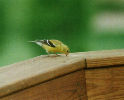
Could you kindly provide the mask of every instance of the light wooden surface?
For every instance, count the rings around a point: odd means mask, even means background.
[[[72,53],[68,56],[63,55],[56,57],[52,55],[50,56],[52,57],[45,56],[41,56],[28,60],[24,61],[14,64],[10,65],[0,68],[0,97],[4,96],[9,94],[29,87],[36,84],[40,84],[41,83],[55,78],[66,74],[75,71],[85,68],[92,68],[99,67],[120,65],[124,65],[124,51],[123,49],[121,50],[114,50],[96,51],[84,52],[76,53]]]
[[[121,67],[117,66],[118,67],[108,68],[101,68],[89,70],[86,70],[85,74],[86,78],[87,87],[85,88],[87,88],[87,92],[88,100],[124,100],[124,66]]]
[[[24,90],[17,92],[12,95],[5,97],[1,99],[0,100],[86,100],[86,95],[84,79],[84,70],[79,71],[69,74],[62,77],[57,78],[53,80],[40,84]]]
[[[49,57],[47,56],[41,56],[28,60],[22,62],[7,66],[0,68],[0,97],[1,97],[8,94],[16,91],[22,89],[29,87],[29,86],[44,82],[45,81],[46,81],[65,74],[68,73],[81,69],[84,67],[84,61],[83,57],[79,57],[79,55],[73,54],[71,55],[66,57],[65,55],[56,57],[54,56]]]
[[[95,52],[93,51],[88,52],[84,53],[84,55],[86,59],[87,64],[87,68],[93,68],[100,67],[109,66],[107,67],[111,66],[120,65],[124,65],[124,49],[119,49],[121,50],[110,50],[96,51]]]

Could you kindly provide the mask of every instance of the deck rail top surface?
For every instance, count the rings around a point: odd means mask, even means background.
[[[42,55],[31,59],[14,64],[5,66],[0,68],[0,97],[2,97],[16,91],[29,87],[33,85],[41,83],[65,74],[70,73],[74,71],[79,70],[85,68],[100,68],[110,66],[124,65],[124,49],[119,49],[121,50],[112,50],[96,51],[82,52],[74,53],[70,53],[70,55],[69,56],[61,55],[56,57],[55,55],[50,55],[50,57],[46,56],[47,55]]]

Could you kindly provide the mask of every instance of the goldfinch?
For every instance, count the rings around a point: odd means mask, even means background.
[[[49,56],[49,53],[55,53],[57,56],[57,53],[63,53],[67,56],[68,55],[70,50],[69,50],[68,46],[62,43],[61,41],[57,40],[37,40],[33,41],[29,41],[29,42],[33,42],[45,49]]]

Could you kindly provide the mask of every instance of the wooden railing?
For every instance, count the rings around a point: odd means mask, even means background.
[[[0,100],[79,100],[111,100],[124,100],[124,95],[123,97],[124,91],[124,58],[124,50],[122,49],[120,50],[113,50],[97,51],[93,51],[76,53],[72,53],[68,56],[63,55],[59,56],[52,55],[49,57],[45,55],[40,56],[24,61],[14,64],[6,66],[0,68]],[[115,81],[119,81],[117,83],[113,82]]]

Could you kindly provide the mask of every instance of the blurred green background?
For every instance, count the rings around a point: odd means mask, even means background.
[[[73,52],[80,52],[94,50],[117,49],[119,49],[124,48],[124,0],[0,0],[0,66],[2,66],[10,64],[17,62],[37,56],[44,54],[46,54],[45,51],[38,46],[32,43],[26,42],[29,41],[39,39],[57,39],[62,41],[70,47],[72,53]]]

